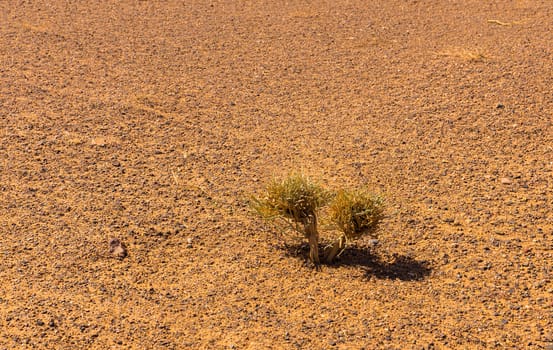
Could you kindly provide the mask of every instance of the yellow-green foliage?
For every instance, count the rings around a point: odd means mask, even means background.
[[[331,222],[332,220],[344,234],[348,240],[354,239],[366,234],[373,235],[376,231],[380,222],[384,216],[384,203],[382,198],[362,190],[351,190],[353,191],[340,190],[336,195],[329,209]]]
[[[331,220],[342,232],[325,250],[325,259],[329,263],[345,249],[347,242],[366,234],[374,234],[383,216],[384,205],[381,198],[364,191],[340,191],[336,194],[328,191],[305,176],[298,173],[294,173],[283,179],[274,179],[266,186],[265,191],[261,196],[252,198],[251,207],[265,219],[278,219],[283,220],[295,230],[308,238],[310,250],[309,258],[317,266],[320,260],[318,247],[319,241],[318,220],[319,209],[331,203],[328,209],[322,212],[328,214]]]
[[[320,186],[302,174],[294,173],[283,179],[273,179],[266,187],[265,194],[258,198],[253,198],[252,202],[252,206],[262,217],[267,218],[284,217],[291,220],[296,223],[305,223],[315,218],[317,210],[328,203],[330,196],[328,192]]]

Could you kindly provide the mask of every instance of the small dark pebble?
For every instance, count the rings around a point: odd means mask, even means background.
[[[375,246],[378,245],[379,241],[378,239],[369,239],[368,242],[371,246]]]

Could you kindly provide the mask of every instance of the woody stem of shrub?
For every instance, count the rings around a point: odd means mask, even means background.
[[[325,257],[327,263],[331,263],[335,257],[341,253],[345,248],[346,243],[346,239],[345,235],[340,235],[340,237],[330,244],[330,245],[327,250],[326,257],[326,259]]]
[[[304,225],[305,233],[308,239],[309,243],[310,250],[309,255],[310,260],[316,265],[319,265],[320,263],[318,248],[319,235],[317,227],[317,221],[316,217],[313,213],[304,221]]]

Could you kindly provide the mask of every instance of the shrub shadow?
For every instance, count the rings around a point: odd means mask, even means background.
[[[408,256],[395,254],[388,258],[379,256],[372,253],[370,247],[363,247],[349,246],[332,264],[323,263],[323,265],[332,268],[343,266],[359,266],[365,269],[367,278],[374,277],[380,279],[386,279],[408,281],[419,281],[430,275],[432,269],[429,262],[422,260],[420,261]],[[287,256],[303,259],[307,259],[309,248],[308,244],[286,244],[282,246]],[[322,253],[324,247],[320,245],[319,249]]]

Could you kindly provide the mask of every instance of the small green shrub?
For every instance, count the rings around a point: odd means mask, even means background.
[[[266,187],[265,194],[260,198],[253,198],[252,207],[264,218],[284,217],[296,223],[303,223],[316,215],[318,209],[327,204],[330,198],[329,193],[320,186],[302,174],[297,173],[293,173],[285,179],[273,179]]]
[[[317,266],[320,261],[318,249],[319,235],[317,223],[319,214],[321,208],[329,205],[328,212],[329,219],[338,229],[340,233],[336,239],[325,249],[325,261],[330,262],[344,250],[348,242],[365,235],[374,236],[380,222],[384,216],[384,203],[382,198],[371,194],[364,190],[341,190],[334,194],[300,173],[294,173],[283,179],[274,179],[267,185],[264,193],[259,197],[252,197],[251,206],[261,217],[268,219],[282,219],[296,231],[308,238],[310,249],[310,260]]]
[[[345,249],[346,243],[365,235],[375,236],[379,224],[384,217],[384,202],[382,198],[371,194],[364,190],[340,190],[335,197],[330,206],[329,213],[330,219],[339,229],[343,234],[329,246],[326,259],[330,262]]]
[[[330,220],[338,226],[349,241],[365,235],[374,235],[384,215],[384,203],[382,198],[371,194],[363,190],[356,190],[350,191],[341,190],[337,194],[330,206]]]
[[[294,227],[295,230],[303,234],[309,240],[310,248],[310,259],[315,264],[319,264],[318,244],[317,215],[320,208],[328,203],[331,195],[326,190],[302,174],[297,173],[293,173],[285,179],[273,179],[267,186],[264,194],[261,198],[252,198],[252,207],[258,214],[267,219],[283,218]]]

